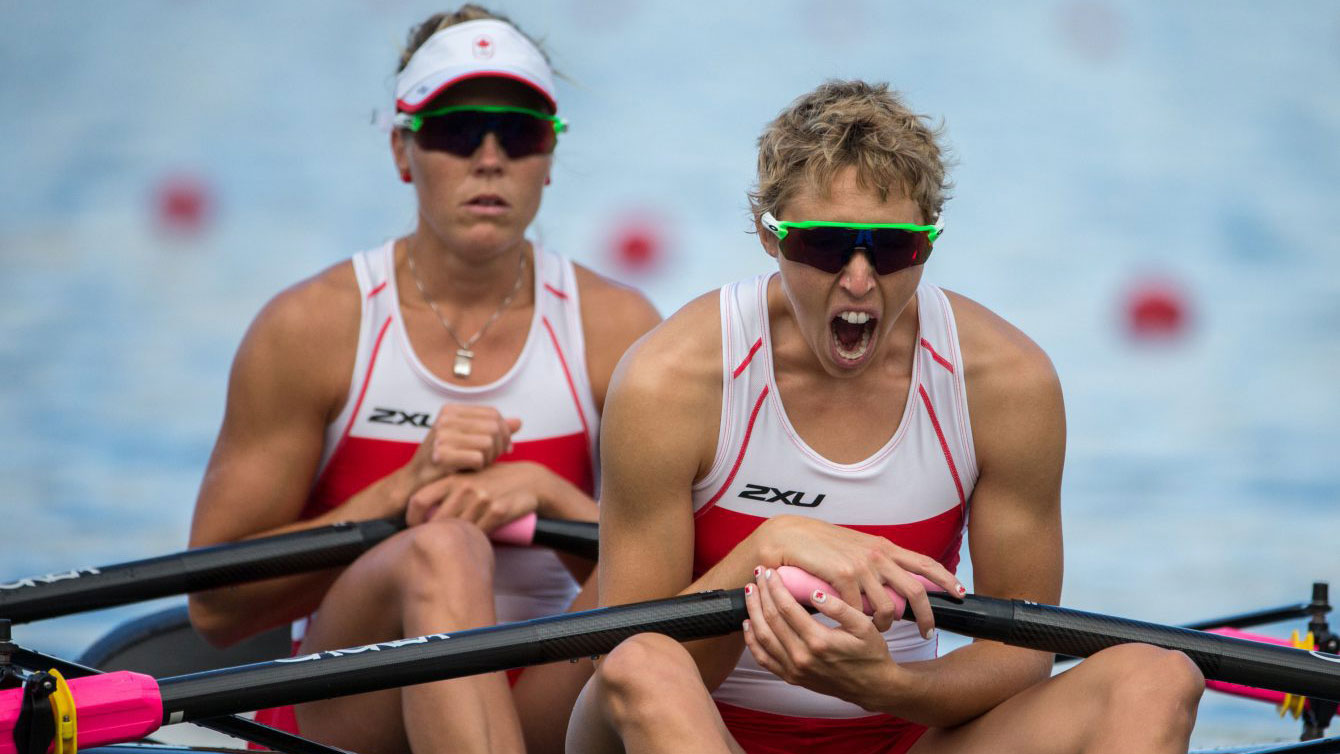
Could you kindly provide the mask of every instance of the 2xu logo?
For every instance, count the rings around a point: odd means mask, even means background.
[[[807,493],[800,491],[785,491],[765,485],[746,483],[745,488],[737,497],[769,503],[778,502],[788,505],[811,508],[816,507],[821,504],[826,495],[821,493],[808,502],[805,498]]]
[[[430,427],[430,415],[426,413],[412,413],[396,409],[375,407],[372,415],[368,418],[370,422],[394,425],[408,425],[426,428]]]

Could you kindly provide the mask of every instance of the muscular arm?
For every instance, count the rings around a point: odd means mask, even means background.
[[[350,266],[346,263],[281,293],[262,310],[244,338],[233,363],[223,424],[203,479],[192,524],[190,545],[205,546],[313,527],[345,520],[369,519],[396,513],[410,490],[394,489],[396,479],[389,476],[327,515],[297,522],[319,463],[325,428],[342,406],[352,370],[359,317],[359,295]],[[324,572],[220,589],[190,596],[192,623],[211,641],[225,645],[264,629],[307,614],[315,608],[335,574]]]
[[[980,472],[970,503],[969,542],[977,594],[1054,603],[1060,598],[1062,571],[1060,492],[1065,440],[1064,408],[1060,386],[1050,362],[1042,351],[1020,332],[980,306],[962,297],[952,296],[964,352],[970,414]],[[1019,691],[1049,676],[1053,655],[987,641],[979,641],[931,661],[903,665],[877,686],[885,693],[870,706],[937,727],[953,726],[978,716]]]
[[[616,371],[607,400],[601,435],[603,476],[599,573],[601,605],[615,605],[707,590],[742,587],[751,577],[754,566],[765,561],[757,537],[751,536],[695,582],[692,572],[694,541],[692,484],[713,463],[720,415],[722,373],[718,298],[715,292],[695,300],[632,347]],[[734,666],[744,645],[738,634],[686,644],[710,689],[719,684]]]

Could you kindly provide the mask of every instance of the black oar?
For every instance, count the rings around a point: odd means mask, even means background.
[[[636,633],[659,632],[684,641],[735,632],[746,616],[743,588],[601,609],[443,635],[433,635],[162,679],[155,684],[149,677],[123,672],[72,682],[90,684],[123,675],[119,683],[153,691],[118,700],[122,710],[138,705],[150,726],[140,730],[121,729],[115,739],[99,727],[99,710],[80,710],[80,739],[90,744],[129,740],[152,732],[152,725],[182,722],[270,706],[288,704],[607,653],[622,640]],[[1142,642],[1185,652],[1209,678],[1326,699],[1340,699],[1340,656],[1263,644],[1189,630],[1032,603],[970,595],[959,600],[933,593],[930,600],[938,627],[957,633],[1047,651],[1085,656],[1121,643]],[[17,691],[0,692],[0,754],[14,750],[5,748],[18,700]]]
[[[167,596],[347,565],[364,552],[404,528],[403,520],[391,518],[351,523],[342,523],[274,536],[180,552],[164,556],[96,568],[85,568],[0,584],[0,616],[16,624]],[[597,551],[597,527],[596,523],[527,518],[510,524],[502,534],[510,544],[533,544],[551,547],[594,559]]]

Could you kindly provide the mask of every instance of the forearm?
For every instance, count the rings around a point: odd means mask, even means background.
[[[542,465],[531,462],[524,462],[534,464],[536,476],[537,515],[546,518],[595,522],[599,520],[599,509],[597,503],[587,494],[567,480]]]
[[[340,569],[334,568],[316,572],[219,588],[190,595],[189,603],[192,622],[198,631],[213,644],[229,645],[256,633],[309,614],[315,610]],[[290,533],[348,521],[359,521],[388,517],[403,509],[405,484],[401,474],[393,473],[364,489],[343,504],[321,515],[237,536],[225,531],[213,536],[209,524],[198,525],[191,539],[191,547],[211,546]]]
[[[872,711],[884,712],[931,727],[952,727],[974,719],[1019,692],[1047,678],[1052,667],[1053,655],[1004,645],[997,642],[978,641],[930,661],[885,666],[882,677],[867,685],[870,698],[850,700]]]

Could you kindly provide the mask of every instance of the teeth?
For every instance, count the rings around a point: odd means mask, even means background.
[[[872,330],[868,329],[863,332],[860,340],[853,350],[849,351],[843,348],[839,340],[836,344],[836,349],[838,353],[842,358],[850,360],[856,360],[864,356],[870,344]]]
[[[867,323],[870,319],[869,314],[864,312],[844,311],[837,316],[846,323],[859,325]]]

